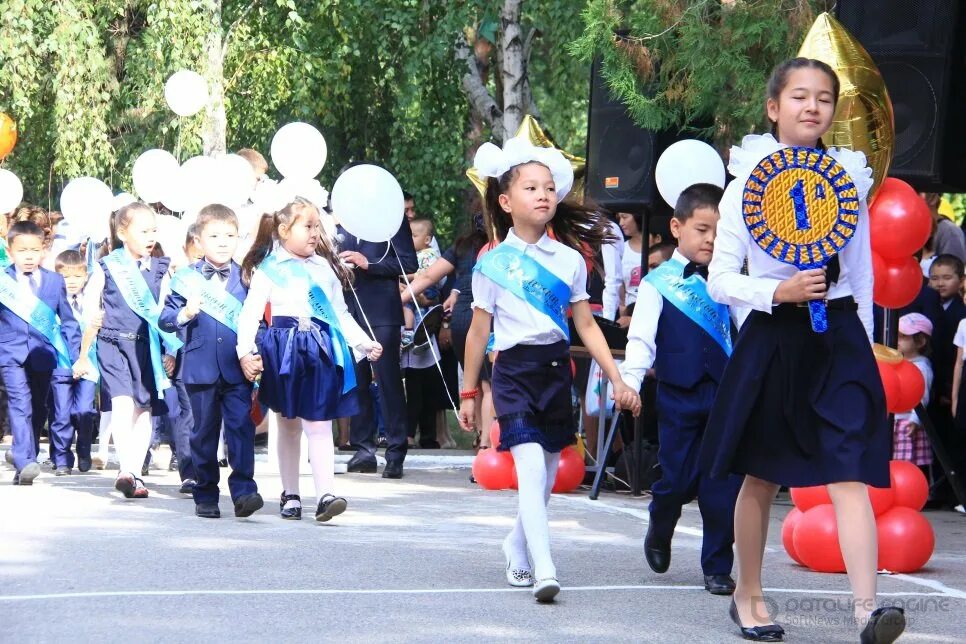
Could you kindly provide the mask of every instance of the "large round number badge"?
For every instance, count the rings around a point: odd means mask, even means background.
[[[770,154],[759,162],[746,182],[743,193],[743,217],[750,234],[761,249],[779,261],[793,265],[802,270],[822,267],[849,243],[856,230],[860,205],[857,191],[847,171],[832,157],[823,151],[805,147],[787,147]],[[817,332],[827,331],[827,313],[824,301],[811,301],[809,305],[812,327]]]

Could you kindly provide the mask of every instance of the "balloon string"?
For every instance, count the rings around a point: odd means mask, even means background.
[[[430,337],[428,340],[429,347],[434,359],[435,364],[443,382],[443,386],[453,411],[459,414],[456,404],[446,384],[441,365],[441,358],[437,353],[436,348]],[[405,269],[402,264],[398,252],[394,252],[401,270],[401,274],[411,297],[411,300],[421,320],[423,316],[423,312],[416,299],[416,295],[413,290],[409,279]],[[391,246],[391,241],[387,243]]]

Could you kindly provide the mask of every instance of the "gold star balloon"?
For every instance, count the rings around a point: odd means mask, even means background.
[[[805,38],[797,55],[823,61],[831,66],[838,76],[840,83],[840,91],[833,123],[823,138],[824,144],[864,152],[873,171],[874,184],[868,196],[870,202],[887,174],[893,157],[895,138],[893,109],[884,80],[872,59],[857,39],[853,37],[841,23],[827,13],[822,13],[816,19]]]
[[[0,113],[0,162],[12,151],[16,144],[18,135],[16,122],[6,113]]]
[[[528,114],[524,118],[515,136],[525,137],[533,146],[558,149],[571,164],[574,172],[574,184],[569,194],[582,201],[585,184],[585,172],[586,162],[584,158],[575,156],[559,149],[553,141],[549,138],[535,118]],[[485,198],[486,184],[486,178],[480,177],[475,168],[471,167],[466,171],[466,175],[477,189],[481,196]],[[495,239],[495,229],[489,220],[488,216],[484,211],[484,218],[488,235],[491,241]]]

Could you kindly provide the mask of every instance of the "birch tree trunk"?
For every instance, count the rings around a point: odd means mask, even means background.
[[[223,42],[222,21],[222,0],[205,0],[205,7],[209,14],[210,22],[205,44],[206,65],[204,74],[209,90],[209,100],[205,110],[205,116],[202,128],[203,154],[210,156],[226,153],[226,135],[227,121],[224,100],[224,64],[225,50]]]

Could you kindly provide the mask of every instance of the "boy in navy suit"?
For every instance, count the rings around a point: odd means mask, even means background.
[[[650,368],[657,383],[656,406],[660,439],[659,456],[663,476],[653,485],[649,524],[645,542],[645,557],[651,569],[660,574],[670,567],[670,543],[683,506],[697,497],[703,521],[702,565],[706,589],[713,594],[733,594],[735,583],[731,577],[733,562],[733,514],[741,477],[733,476],[725,482],[711,481],[699,472],[698,460],[703,434],[719,381],[731,351],[731,325],[728,307],[713,302],[707,291],[707,266],[711,259],[722,189],[709,184],[696,184],[684,190],[678,200],[670,228],[679,245],[669,260],[648,274],[641,283],[630,327],[622,376],[632,386],[640,383]]]
[[[192,460],[197,478],[193,490],[197,517],[219,518],[219,473],[217,446],[223,420],[229,460],[232,470],[228,483],[236,517],[248,517],[264,505],[254,480],[254,447],[255,427],[251,419],[252,383],[261,369],[260,358],[247,355],[240,363],[236,353],[237,316],[248,290],[240,281],[240,267],[231,260],[238,243],[238,223],[235,214],[225,206],[211,205],[202,209],[197,218],[197,241],[204,253],[204,259],[176,273],[160,319],[162,328],[172,332],[183,328],[185,332],[182,378],[187,389],[194,421],[189,440]]]
[[[33,222],[23,221],[12,225],[7,236],[12,264],[0,276],[0,371],[8,392],[8,409],[13,437],[12,453],[16,474],[13,484],[30,485],[40,472],[32,428],[35,399],[46,401],[52,406],[52,421],[49,429],[51,458],[58,475],[69,474],[72,468],[70,409],[71,366],[77,358],[80,345],[80,331],[68,301],[63,277],[40,266],[44,253],[45,232]]]

